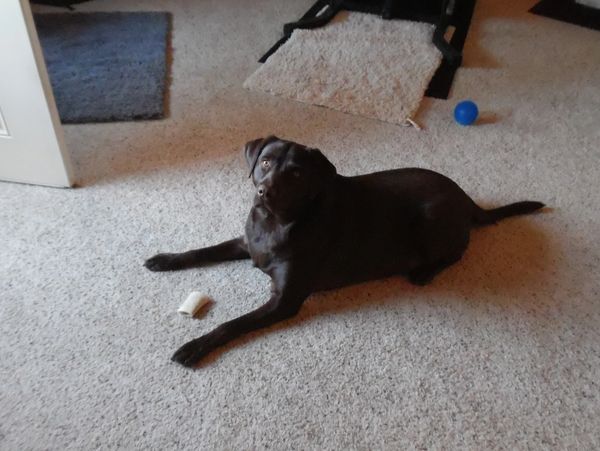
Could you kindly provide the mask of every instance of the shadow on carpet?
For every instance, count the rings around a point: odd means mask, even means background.
[[[35,14],[35,22],[60,116],[63,123],[75,123],[125,121],[164,118],[166,109],[168,68],[167,59],[171,21],[171,14],[163,12],[110,12],[112,13]]]

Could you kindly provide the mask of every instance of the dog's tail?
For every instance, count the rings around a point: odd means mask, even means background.
[[[475,206],[474,221],[475,225],[487,225],[496,223],[498,221],[508,217],[519,215],[523,215],[531,213],[544,207],[545,204],[535,201],[522,201],[497,208],[488,210],[483,209],[477,205]]]

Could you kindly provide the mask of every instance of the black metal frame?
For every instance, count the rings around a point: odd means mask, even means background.
[[[528,12],[542,16],[600,31],[600,9],[597,9],[576,3],[574,0],[542,0],[531,8]]]
[[[73,5],[75,4],[84,3],[90,0],[29,0],[33,3],[48,5],[53,6],[66,8],[70,10],[74,10]]]
[[[435,8],[435,1],[427,2],[415,2],[396,0],[369,1],[365,0],[318,0],[298,21],[285,24],[283,28],[283,37],[260,58],[259,62],[263,63],[285,43],[295,29],[309,29],[316,28],[326,25],[340,10],[345,10],[369,13],[381,15],[385,19],[401,19],[426,22],[436,24],[432,41],[442,53],[443,61],[431,80],[425,95],[436,98],[447,99],[455,73],[462,62],[462,51],[468,32],[476,0],[441,0],[441,12],[438,4]],[[446,32],[451,25],[456,29],[448,42],[445,38]]]

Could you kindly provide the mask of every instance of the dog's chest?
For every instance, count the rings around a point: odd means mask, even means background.
[[[246,225],[246,239],[249,253],[255,265],[261,269],[267,271],[275,259],[280,259],[284,257],[285,249],[285,245],[288,240],[290,226],[280,224],[275,217],[263,208],[254,206],[250,213]]]

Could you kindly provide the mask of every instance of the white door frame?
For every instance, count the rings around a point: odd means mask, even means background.
[[[43,55],[28,0],[0,0],[0,42],[5,43],[4,54],[0,55],[0,115],[4,116],[0,121],[0,180],[60,187],[73,187],[74,179],[70,159],[65,145],[63,131],[48,76]]]

